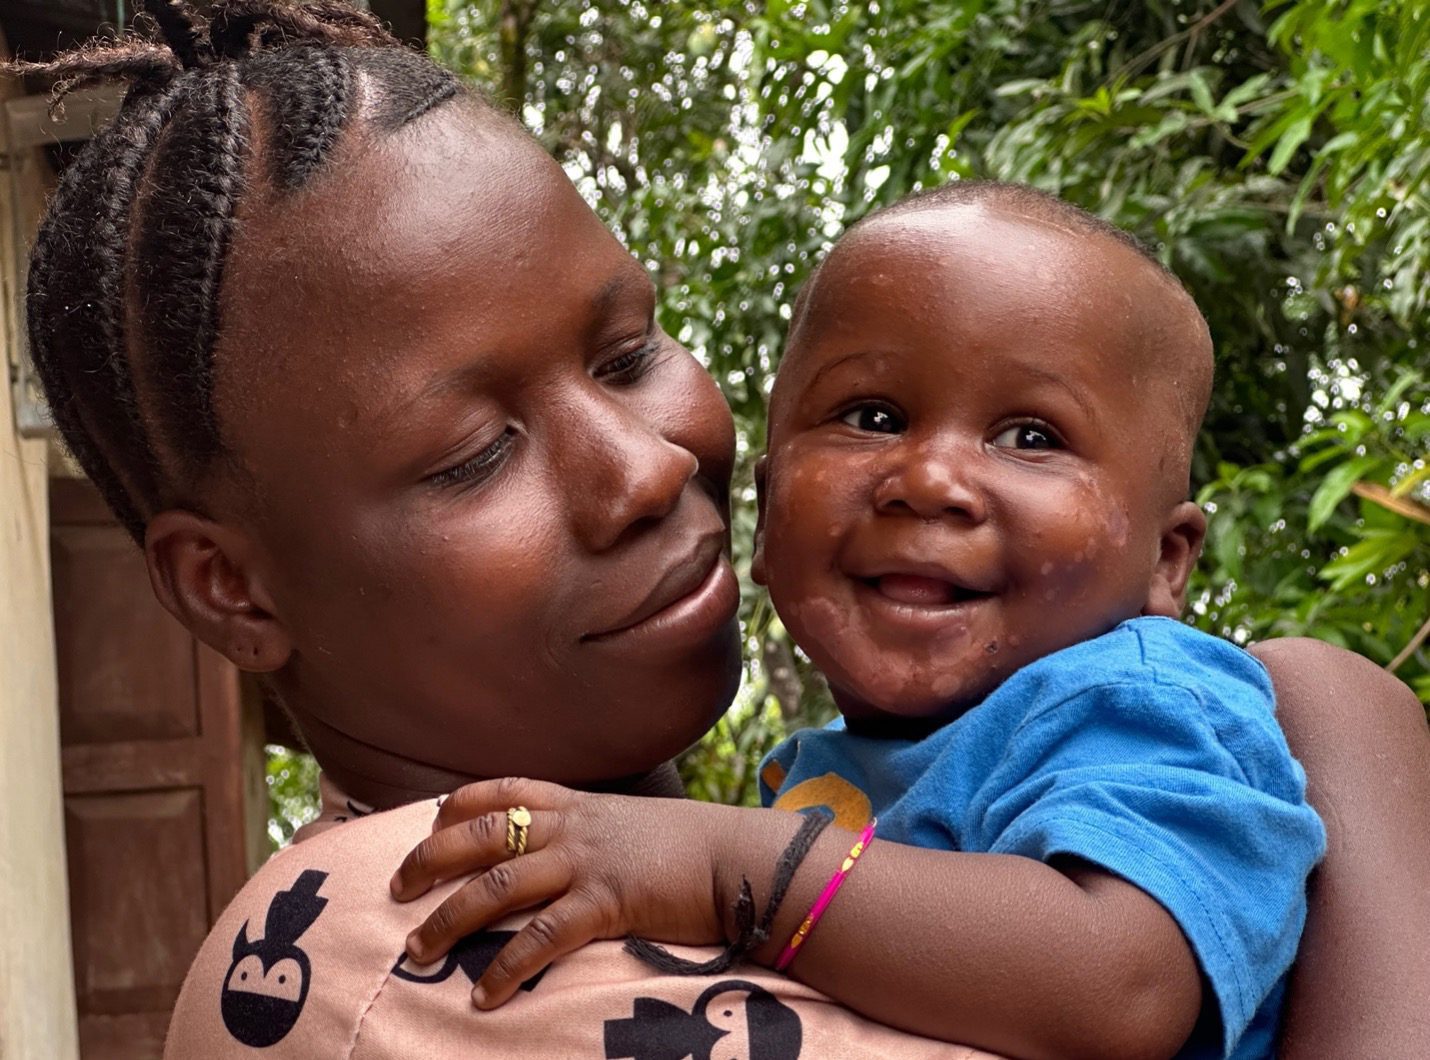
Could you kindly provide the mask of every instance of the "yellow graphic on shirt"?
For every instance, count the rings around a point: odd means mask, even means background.
[[[833,825],[855,833],[864,828],[872,818],[872,805],[867,795],[844,778],[833,772],[807,779],[780,793],[773,804],[773,808],[795,812],[816,808],[827,808],[833,815]],[[761,780],[774,791],[784,779],[786,771],[772,760],[761,773]]]

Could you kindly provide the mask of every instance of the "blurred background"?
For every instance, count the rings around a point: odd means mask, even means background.
[[[1210,322],[1218,354],[1217,387],[1193,468],[1197,497],[1211,517],[1206,552],[1192,590],[1189,622],[1240,642],[1303,634],[1345,646],[1391,668],[1430,703],[1430,470],[1430,5],[1420,0],[1138,0],[882,0],[872,3],[551,2],[547,0],[427,0],[429,50],[520,116],[571,174],[594,207],[658,278],[664,326],[704,360],[733,406],[739,439],[734,549],[745,576],[754,521],[751,464],[764,447],[766,401],[794,296],[810,269],[848,223],[915,190],[969,177],[1025,181],[1060,195],[1138,234],[1191,289]],[[681,764],[691,794],[727,803],[756,800],[754,764],[792,728],[828,720],[833,703],[756,588],[745,582],[746,676],[736,707]],[[277,841],[308,811],[312,765],[279,749],[269,759]]]

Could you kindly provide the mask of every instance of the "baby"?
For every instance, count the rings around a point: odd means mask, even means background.
[[[763,795],[774,808],[824,813],[862,839],[828,828],[812,845],[781,904],[772,866],[791,864],[789,818],[755,811],[577,793],[532,782],[493,782],[464,788],[443,806],[438,832],[409,858],[393,883],[399,898],[480,864],[502,866],[458,892],[408,941],[414,959],[432,960],[460,936],[507,912],[555,898],[495,961],[475,990],[479,1005],[499,1005],[534,970],[587,940],[632,932],[687,944],[743,937],[742,955],[789,970],[849,1006],[905,1029],[1015,1055],[1270,1056],[1285,982],[1305,916],[1305,878],[1323,851],[1324,834],[1277,724],[1267,675],[1244,651],[1177,622],[1204,533],[1204,516],[1187,498],[1191,447],[1211,389],[1212,353],[1205,322],[1180,284],[1126,235],[1060,200],[1021,186],[963,183],[909,199],[854,226],[803,289],[772,398],[754,571],[795,639],[827,676],[843,719],[785,742],[761,768]],[[777,911],[770,931],[752,934],[728,912],[744,879]]]

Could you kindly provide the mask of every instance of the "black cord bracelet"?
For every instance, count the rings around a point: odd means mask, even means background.
[[[817,838],[832,819],[831,815],[817,811],[804,814],[798,830],[778,859],[769,899],[759,921],[755,922],[753,894],[748,879],[743,877],[734,909],[737,937],[721,953],[707,961],[697,962],[677,956],[662,946],[642,938],[629,936],[624,944],[627,952],[662,972],[679,975],[706,975],[723,973],[742,957],[768,940],[776,916],[796,872]]]

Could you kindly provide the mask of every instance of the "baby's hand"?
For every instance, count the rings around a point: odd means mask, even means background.
[[[406,940],[411,959],[428,964],[443,956],[459,939],[515,911],[547,904],[498,954],[472,990],[475,1005],[493,1009],[510,998],[520,984],[556,959],[595,939],[637,934],[677,943],[705,944],[725,941],[717,907],[712,836],[731,824],[728,808],[682,800],[580,793],[549,783],[510,778],[467,785],[447,798],[439,810],[432,835],[411,850],[391,881],[392,894],[403,902],[425,894],[436,881],[478,873],[441,904]],[[530,813],[524,854],[512,853],[508,811],[522,806]]]

